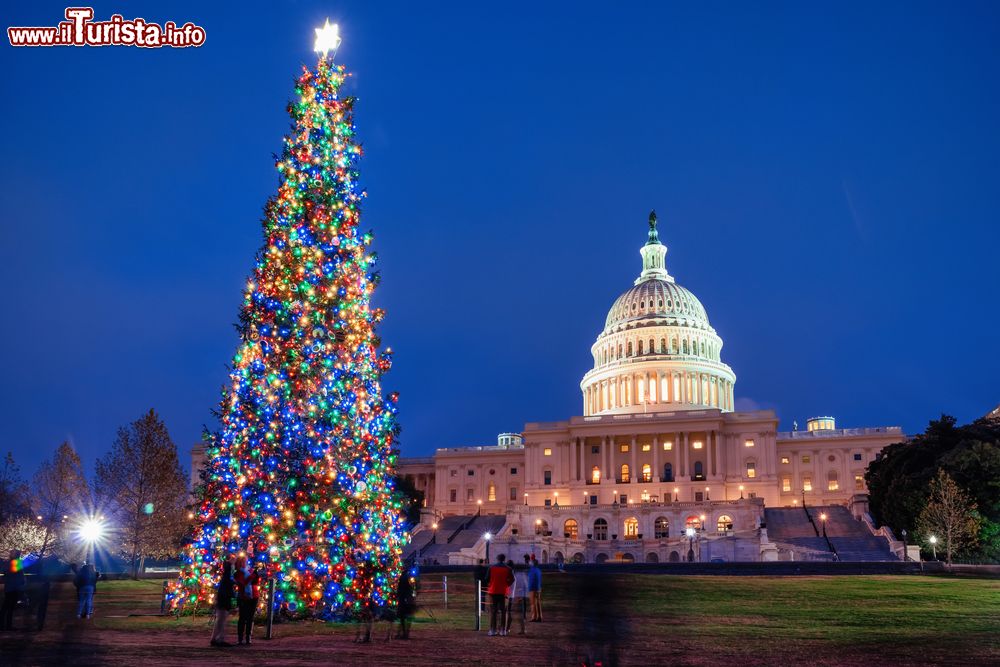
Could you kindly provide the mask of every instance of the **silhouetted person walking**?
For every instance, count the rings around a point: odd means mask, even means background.
[[[225,641],[225,630],[229,615],[233,607],[234,587],[234,577],[233,568],[234,558],[231,554],[226,556],[217,588],[215,601],[216,617],[211,643],[212,646],[220,646],[227,647],[233,645]]]
[[[78,618],[91,618],[93,614],[93,601],[99,574],[93,564],[85,563],[77,572],[74,582],[77,589],[78,600],[77,613]]]
[[[529,602],[531,613],[530,622],[542,622],[541,600],[542,580],[542,573],[535,558],[532,558],[530,568],[528,572],[528,588]]]
[[[400,625],[397,638],[404,639],[409,639],[410,631],[412,624],[412,619],[416,612],[416,599],[415,580],[408,568],[402,572],[398,581],[397,590],[398,609],[397,613]]]
[[[4,573],[4,595],[2,607],[0,611],[0,627],[4,630],[12,630],[14,611],[23,597],[27,582],[23,569],[23,564],[20,551],[12,550],[9,555],[9,559],[5,566]]]

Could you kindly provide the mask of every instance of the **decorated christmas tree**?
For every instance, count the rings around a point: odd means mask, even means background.
[[[293,124],[277,166],[280,186],[264,208],[264,243],[246,288],[238,326],[240,341],[220,409],[221,430],[207,437],[207,458],[198,495],[193,534],[173,597],[175,607],[211,604],[221,561],[228,555],[245,554],[252,563],[262,564],[276,581],[275,606],[286,604],[290,611],[326,617],[349,617],[392,604],[404,540],[401,505],[393,489],[396,394],[383,395],[380,379],[390,367],[390,350],[381,351],[375,328],[384,313],[370,304],[377,281],[371,233],[360,231],[360,205],[365,193],[358,184],[358,161],[362,154],[353,123],[354,100],[340,90],[349,74],[326,53],[340,42],[333,25],[317,31],[318,64],[304,68],[288,108]]]

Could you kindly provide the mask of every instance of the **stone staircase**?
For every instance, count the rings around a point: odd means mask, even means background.
[[[415,552],[419,561],[437,561],[442,564],[448,564],[450,554],[475,546],[487,532],[496,535],[503,529],[506,519],[504,515],[484,515],[480,516],[454,516],[446,517],[439,522],[436,543],[433,543],[433,531],[425,527],[420,533],[426,533],[427,538],[420,537],[420,546],[413,550],[404,551],[404,556]],[[416,542],[416,537],[410,546]]]
[[[768,538],[781,548],[796,552],[802,559],[819,560],[838,560],[846,562],[886,562],[898,560],[886,539],[872,533],[867,524],[854,518],[845,506],[810,506],[805,511],[802,507],[765,509]],[[823,523],[820,517],[822,513],[826,515],[826,539],[822,534]]]
[[[814,518],[818,517],[820,512],[825,512],[827,516],[826,527],[827,536],[834,547],[840,560],[847,561],[885,562],[898,560],[897,556],[892,552],[886,539],[873,534],[865,523],[854,518],[846,507],[838,506],[828,506],[819,508],[810,508]],[[818,520],[816,525],[821,525]]]

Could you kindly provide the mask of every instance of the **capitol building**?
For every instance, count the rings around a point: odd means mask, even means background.
[[[724,344],[701,301],[668,271],[667,248],[661,241],[652,212],[637,279],[612,304],[591,348],[593,367],[580,379],[581,414],[557,421],[526,423],[521,433],[501,433],[496,444],[437,449],[433,457],[399,459],[399,472],[425,494],[421,524],[414,530],[407,554],[427,562],[468,563],[484,556],[489,541],[515,559],[530,552],[543,560],[598,562],[741,561],[806,559],[847,561],[862,542],[883,544],[887,561],[900,551],[893,536],[873,527],[868,516],[864,471],[885,446],[906,439],[899,427],[838,428],[830,415],[808,419],[803,430],[779,432],[777,415],[771,410],[739,411],[735,408],[736,373],[724,360]]]

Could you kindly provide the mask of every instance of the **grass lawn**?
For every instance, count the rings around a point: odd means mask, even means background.
[[[1000,664],[1000,580],[922,576],[715,577],[625,574],[606,576],[599,604],[588,606],[580,589],[593,583],[592,575],[546,573],[543,602],[545,621],[528,624],[527,635],[493,638],[474,632],[471,575],[463,573],[450,576],[449,609],[443,607],[441,593],[424,593],[411,641],[385,641],[386,626],[380,623],[374,644],[354,645],[354,626],[304,621],[275,625],[275,640],[263,641],[263,628],[258,626],[254,647],[209,648],[209,617],[158,617],[160,582],[102,582],[97,593],[95,618],[87,622],[73,619],[72,586],[55,586],[46,630],[0,633],[0,665],[97,664],[117,665],[238,664],[298,665],[307,664],[362,665],[580,665],[579,655],[606,653],[605,640],[613,641],[620,665],[795,665]],[[439,584],[441,575],[427,575],[424,584]]]

